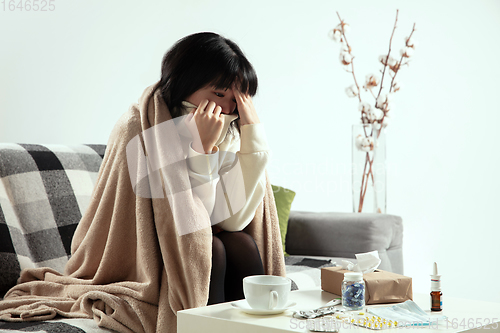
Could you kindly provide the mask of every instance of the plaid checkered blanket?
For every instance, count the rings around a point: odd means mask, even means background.
[[[37,322],[21,322],[23,323],[4,322],[0,321],[0,332],[4,333],[27,332],[67,333],[109,333],[113,331],[98,327],[97,323],[90,319],[84,319],[65,318],[56,320]]]
[[[72,146],[48,145],[0,144],[0,273],[0,295],[3,296],[6,291],[15,284],[21,270],[25,268],[42,267],[50,267],[62,272],[70,254],[70,247],[73,234],[84,210],[88,205],[105,149],[105,145],[78,145]]]

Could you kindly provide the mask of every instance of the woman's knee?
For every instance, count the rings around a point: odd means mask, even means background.
[[[226,252],[225,247],[223,243],[217,236],[213,235],[212,246],[212,259],[213,265],[224,265],[226,260]]]
[[[243,231],[238,231],[236,232],[223,232],[218,234],[225,248],[227,255],[237,254],[240,256],[244,253],[259,253],[259,249],[252,236],[247,233]]]

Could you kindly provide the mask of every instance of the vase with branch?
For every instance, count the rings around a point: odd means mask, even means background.
[[[365,80],[361,88],[355,74],[354,63],[355,57],[347,38],[349,26],[337,13],[340,22],[331,32],[332,39],[340,44],[340,62],[345,70],[352,75],[354,83],[346,88],[347,96],[358,99],[361,124],[353,126],[353,207],[355,212],[373,212],[386,213],[385,166],[385,130],[393,112],[393,95],[400,90],[401,85],[397,77],[401,69],[409,63],[417,44],[413,37],[415,30],[415,23],[410,34],[405,39],[405,43],[398,57],[392,55],[392,43],[398,20],[399,11],[397,9],[395,22],[389,42],[388,52],[378,57],[382,66],[380,70],[381,76],[374,74],[367,74]],[[372,103],[365,101],[362,96],[363,92],[367,93],[373,99]]]

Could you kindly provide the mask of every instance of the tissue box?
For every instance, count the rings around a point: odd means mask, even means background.
[[[363,278],[366,286],[365,295],[365,303],[369,304],[394,303],[401,302],[408,300],[412,300],[412,279],[403,275],[381,270],[376,270],[371,273],[364,274]],[[344,273],[349,271],[339,267],[327,267],[321,269],[321,288],[325,291],[341,296],[341,285],[344,278]]]

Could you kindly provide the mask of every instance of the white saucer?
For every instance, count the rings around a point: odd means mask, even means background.
[[[244,299],[239,301],[233,302],[231,304],[233,307],[241,310],[246,313],[250,314],[259,315],[266,315],[279,314],[296,305],[296,302],[292,302],[286,305],[284,308],[276,309],[264,310],[266,309],[255,309],[251,308],[247,301]]]

